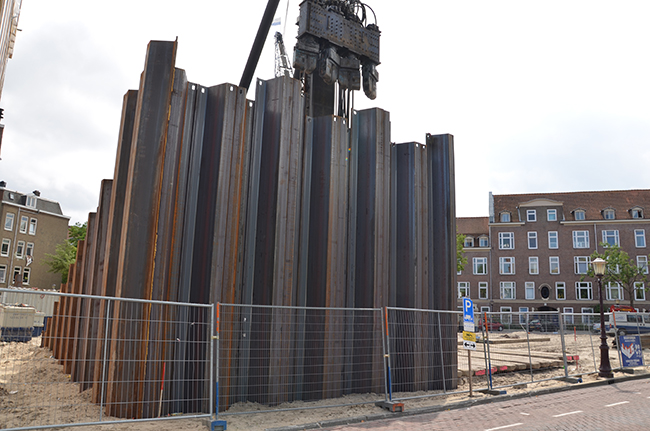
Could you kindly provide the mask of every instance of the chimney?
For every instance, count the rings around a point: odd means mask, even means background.
[[[35,196],[40,197],[41,194],[39,190],[34,190],[33,193]]]
[[[6,188],[6,182],[4,181],[0,181],[0,188]]]

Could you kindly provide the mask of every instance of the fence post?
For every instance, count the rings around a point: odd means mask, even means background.
[[[564,372],[565,378],[568,378],[568,364],[566,352],[566,346],[564,334],[564,316],[560,310],[558,310],[558,316],[559,330],[561,338],[561,344],[563,356]]]
[[[213,396],[212,384],[210,384],[210,403],[214,408],[214,413],[212,414],[211,431],[226,429],[226,421],[217,420],[219,409],[219,366],[220,330],[220,304],[218,301],[211,309],[211,330],[213,343],[210,356],[211,366],[211,370],[210,383],[214,379],[215,383],[214,388],[214,394]],[[215,368],[215,364],[212,360],[216,360],[216,372],[213,376],[213,371]],[[216,349],[216,355],[213,355],[213,353]],[[214,403],[212,400],[214,395]]]
[[[110,309],[111,299],[105,302],[107,303],[106,310],[105,335],[104,338],[104,349],[102,365],[101,381],[100,400],[100,416],[99,421],[101,422],[103,417],[104,399],[106,376],[106,371],[107,349],[108,339],[109,323]]]
[[[391,372],[390,351],[388,325],[388,316],[387,307],[384,307],[381,314],[383,326],[384,331],[382,331],[382,344],[385,364],[384,371],[386,373],[384,381],[385,383],[385,401],[392,401],[392,379]]]
[[[441,366],[442,375],[443,389],[443,393],[446,393],[446,383],[445,368],[444,353],[443,348],[444,350],[444,345],[442,339],[441,322],[440,317],[440,313],[439,311],[435,313],[437,314],[439,339],[440,346]]]

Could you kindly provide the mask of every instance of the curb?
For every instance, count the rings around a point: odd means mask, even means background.
[[[268,428],[264,431],[299,431],[328,428],[337,426],[357,424],[359,423],[389,419],[393,419],[450,410],[473,407],[472,406],[536,396],[607,385],[629,381],[650,378],[650,374],[638,374],[638,375],[615,377],[611,379],[605,379],[597,381],[572,385],[541,389],[533,391],[520,393],[509,395],[506,394],[474,400],[470,399],[442,406],[433,406],[414,409],[399,413],[388,413],[355,417],[335,419],[325,421],[285,427]]]

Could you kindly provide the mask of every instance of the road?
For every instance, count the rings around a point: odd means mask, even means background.
[[[354,431],[371,429],[377,431],[424,431],[456,429],[493,431],[502,430],[623,430],[627,431],[650,430],[650,379],[641,379],[622,382],[606,385],[501,401],[473,406],[469,408],[405,417],[401,419],[392,419],[326,428],[331,431]]]

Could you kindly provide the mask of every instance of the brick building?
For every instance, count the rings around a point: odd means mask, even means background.
[[[56,246],[67,238],[69,217],[62,214],[59,203],[41,197],[38,191],[26,194],[6,189],[6,183],[0,181],[0,219],[2,223],[0,239],[0,287],[18,286],[40,288],[60,288],[61,275],[49,272],[47,266],[43,263],[46,258],[46,254],[54,254]]]
[[[457,278],[459,297],[467,295],[473,299],[477,309],[485,311],[522,312],[535,311],[544,306],[570,313],[585,313],[593,311],[598,302],[597,281],[593,279],[580,280],[590,265],[590,255],[595,251],[603,252],[602,243],[617,244],[642,266],[647,267],[649,249],[647,245],[646,232],[650,226],[650,213],[646,214],[645,209],[650,207],[650,190],[495,195],[490,194],[489,217],[457,218],[457,231],[466,235],[464,250],[468,263]],[[625,304],[629,299],[621,286],[605,286],[605,303],[607,307],[618,302]],[[636,292],[635,306],[644,310],[650,309],[650,293],[645,291],[647,286],[640,285]]]

